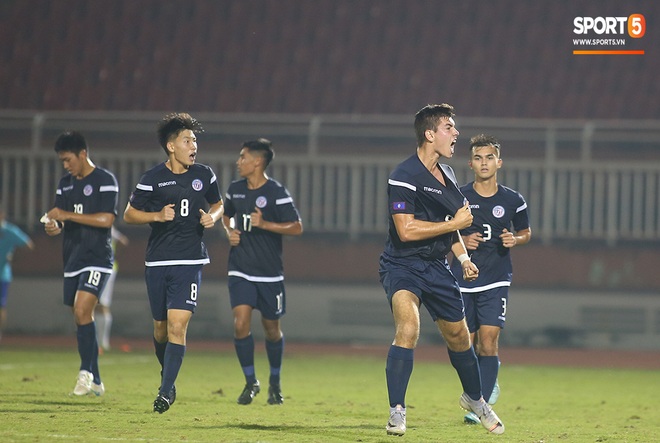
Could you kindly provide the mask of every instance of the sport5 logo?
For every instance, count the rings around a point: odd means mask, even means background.
[[[627,17],[580,17],[582,16],[575,17],[573,22],[574,28],[573,30],[574,34],[587,34],[591,31],[599,35],[606,34],[617,34],[622,35],[626,34],[632,38],[640,38],[644,36],[646,31],[646,21],[644,15],[640,14],[632,14]]]

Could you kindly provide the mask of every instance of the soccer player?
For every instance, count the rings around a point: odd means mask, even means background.
[[[270,140],[262,138],[245,142],[242,146],[237,164],[238,173],[243,178],[231,183],[227,192],[223,222],[230,245],[228,265],[228,285],[234,320],[234,341],[236,353],[246,381],[245,388],[237,399],[238,404],[248,405],[260,391],[260,384],[256,376],[254,364],[254,341],[251,332],[252,309],[259,309],[265,334],[265,345],[270,368],[268,404],[275,405],[283,403],[280,381],[280,374],[284,344],[284,338],[279,319],[285,314],[286,306],[282,257],[282,235],[302,235],[303,225],[293,200],[286,188],[268,176],[265,171],[275,155]]]
[[[113,226],[111,230],[112,248],[115,255],[115,259],[111,275],[109,277],[95,310],[95,321],[97,333],[97,337],[100,347],[100,352],[110,350],[110,335],[113,318],[111,308],[114,289],[114,284],[116,279],[118,268],[116,253],[118,243],[124,246],[129,245],[129,239],[121,232]]]
[[[380,278],[392,310],[396,335],[387,356],[386,377],[390,408],[390,417],[386,427],[387,434],[403,436],[406,431],[406,391],[413,368],[413,357],[420,331],[420,305],[424,305],[437,325],[446,343],[450,360],[460,379],[464,391],[459,400],[460,407],[476,413],[482,424],[489,432],[500,434],[504,432],[504,425],[483,398],[477,357],[472,346],[464,314],[464,308],[459,286],[445,258],[450,250],[460,260],[462,277],[469,281],[479,276],[479,269],[471,262],[458,231],[470,227],[473,218],[467,201],[458,188],[453,170],[447,165],[439,163],[440,158],[452,158],[459,133],[455,126],[453,106],[446,104],[426,106],[417,112],[414,124],[417,140],[417,152],[398,165],[389,176],[388,185],[389,231],[384,250],[380,258]]]
[[[90,394],[102,395],[106,392],[99,373],[98,360],[98,346],[93,315],[99,297],[113,268],[113,252],[111,248],[111,228],[117,214],[118,186],[116,178],[110,171],[96,166],[89,157],[89,148],[83,135],[71,130],[60,135],[55,144],[55,151],[68,173],[59,182],[56,193],[55,206],[43,218],[45,232],[51,236],[63,234],[64,284],[64,304],[72,307],[77,330],[78,350],[81,362],[78,378],[73,394],[78,396]]]
[[[6,306],[9,288],[12,280],[12,273],[11,262],[14,250],[18,247],[27,247],[32,251],[34,248],[34,243],[27,234],[14,224],[6,221],[4,211],[0,204],[0,340],[1,340],[7,318]]]
[[[150,224],[151,230],[146,252],[145,267],[145,279],[153,320],[154,330],[153,341],[157,358],[161,366],[161,383],[158,394],[153,404],[153,410],[161,414],[169,409],[176,399],[175,383],[185,354],[187,326],[196,308],[200,292],[202,266],[210,262],[207,250],[202,240],[205,229],[212,228],[222,215],[223,204],[216,176],[210,167],[196,162],[198,148],[196,134],[203,131],[201,124],[187,113],[173,113],[166,116],[160,121],[157,131],[159,142],[168,159],[144,173],[132,194],[124,213],[124,221],[133,224]]]
[[[508,301],[508,292],[512,279],[512,265],[510,249],[528,243],[531,237],[527,205],[522,195],[514,190],[498,184],[497,174],[502,165],[500,144],[494,136],[480,134],[470,139],[470,156],[469,165],[474,172],[474,181],[461,187],[461,191],[469,201],[473,217],[473,224],[462,231],[462,237],[468,251],[472,252],[471,259],[480,270],[478,279],[470,281],[463,279],[460,273],[460,264],[453,259],[451,268],[457,277],[464,301],[467,322],[474,344],[476,335],[476,351],[478,355],[484,399],[494,405],[499,395],[499,386],[497,382],[499,368],[498,345],[500,330],[504,327]],[[465,423],[474,424],[480,422],[473,412],[469,412],[464,418]]]

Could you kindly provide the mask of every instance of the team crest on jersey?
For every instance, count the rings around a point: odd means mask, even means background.
[[[85,196],[89,196],[93,193],[93,189],[92,185],[88,184],[84,186],[83,193]]]
[[[255,204],[256,204],[257,207],[261,209],[265,207],[267,205],[267,201],[266,197],[262,196],[259,196],[256,200]]]
[[[503,217],[505,213],[505,209],[502,206],[498,205],[492,209],[492,213],[494,217],[499,218]]]
[[[203,186],[202,180],[196,179],[192,181],[192,187],[195,191],[199,191],[202,190]]]

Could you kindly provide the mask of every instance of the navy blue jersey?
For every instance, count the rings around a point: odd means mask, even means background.
[[[231,183],[226,194],[225,209],[224,213],[227,217],[234,218],[235,228],[241,231],[240,244],[230,249],[228,264],[228,275],[241,277],[251,281],[266,282],[283,281],[282,244],[282,235],[251,226],[250,214],[257,208],[261,210],[263,220],[276,223],[293,222],[300,220],[300,215],[294,204],[293,200],[286,188],[275,180],[269,178],[265,184],[259,188],[253,190],[248,188],[246,179],[237,180]]]
[[[529,228],[529,222],[526,203],[522,195],[516,191],[507,187],[499,185],[496,194],[490,197],[483,197],[475,191],[472,182],[463,186],[461,190],[468,200],[473,216],[473,223],[469,228],[462,230],[461,235],[468,235],[475,232],[481,232],[485,241],[479,244],[478,248],[473,251],[468,251],[471,255],[471,260],[479,269],[479,275],[476,280],[469,282],[463,281],[460,263],[455,259],[452,263],[452,270],[456,276],[463,292],[476,292],[486,290],[494,287],[509,286],[512,278],[512,265],[509,248],[504,247],[499,237],[505,228],[509,231],[514,232]]]
[[[384,254],[394,257],[414,257],[426,260],[444,259],[451,248],[454,232],[427,239],[417,241],[403,242],[399,237],[392,216],[399,213],[408,214],[413,214],[415,219],[433,222],[442,222],[450,220],[454,215],[465,203],[465,198],[458,188],[453,171],[448,165],[438,164],[444,174],[446,186],[442,185],[424,165],[416,154],[397,166],[390,175],[388,181],[389,233],[385,247]]]
[[[202,164],[194,164],[183,174],[174,174],[163,162],[144,173],[130,198],[130,205],[136,209],[147,212],[159,212],[167,204],[174,204],[175,219],[171,221],[150,223],[152,231],[148,241],[145,266],[196,265],[210,263],[207,250],[202,240],[205,227],[200,224],[200,209],[207,211],[209,206],[217,203],[221,200],[219,187],[216,176],[210,167]]]
[[[69,173],[61,179],[57,188],[55,202],[55,207],[65,211],[81,214],[109,213],[117,215],[118,185],[116,178],[110,171],[96,166],[91,173],[82,179],[77,179]],[[70,221],[65,221],[63,231],[63,251],[64,277],[72,277],[86,271],[95,270],[102,272],[110,273],[113,266],[113,253],[111,245],[111,228],[94,227]]]

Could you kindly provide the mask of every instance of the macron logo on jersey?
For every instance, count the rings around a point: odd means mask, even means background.
[[[176,181],[172,180],[170,181],[162,182],[158,183],[158,187],[160,188],[173,185],[176,185]]]
[[[406,206],[405,202],[393,202],[392,206],[394,211],[399,210],[405,210]]]
[[[442,194],[442,190],[430,187],[426,187],[426,185],[423,189],[424,191],[429,192],[440,194]]]

